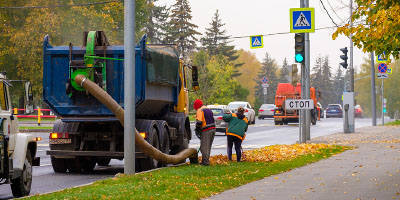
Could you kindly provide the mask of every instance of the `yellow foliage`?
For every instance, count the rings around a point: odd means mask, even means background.
[[[274,162],[293,159],[294,158],[302,155],[318,153],[321,149],[327,149],[333,146],[329,144],[315,144],[303,144],[281,145],[274,145],[248,151],[244,151],[242,155],[242,160],[246,162]],[[210,156],[210,164],[212,165],[223,164],[227,164],[229,161],[227,155],[221,155]],[[236,160],[236,155],[233,155],[233,160]],[[201,162],[201,157],[199,159]]]

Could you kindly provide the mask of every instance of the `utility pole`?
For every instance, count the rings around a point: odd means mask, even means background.
[[[374,58],[374,52],[371,52],[371,86],[371,95],[372,117],[372,126],[377,126],[376,111],[376,99],[375,82],[375,75]]]
[[[305,35],[308,35],[308,33],[305,33],[304,36],[305,42],[305,59],[305,64],[301,63],[301,97],[302,99],[306,99],[306,74],[306,70],[307,64],[306,66],[307,58],[307,49],[306,38],[307,38]],[[300,143],[306,143],[307,137],[307,114],[306,110],[301,109],[300,112],[299,124],[300,128]],[[306,7],[306,1],[308,0],[300,0],[300,7],[302,8]]]
[[[129,0],[124,0],[124,65],[124,104],[125,110],[124,121],[128,122],[124,124],[124,174],[135,174],[135,1]]]
[[[305,34],[305,79],[305,99],[310,99],[310,43],[309,34],[307,31]],[[307,109],[305,110],[306,116],[306,121],[305,125],[306,129],[306,140],[310,140],[310,134],[311,114],[311,110]],[[307,9],[309,6],[309,0],[304,0],[304,5]]]
[[[352,38],[353,34],[351,32],[350,37],[350,68],[350,92],[352,96],[351,99],[352,103],[349,105],[354,105],[354,77],[353,58],[353,45]],[[348,119],[349,129],[349,133],[354,133],[355,131],[355,119],[354,106],[350,106],[348,112],[349,117]],[[350,0],[350,28],[354,27],[353,26],[352,17],[352,12],[353,12],[352,8],[353,4],[353,0]]]

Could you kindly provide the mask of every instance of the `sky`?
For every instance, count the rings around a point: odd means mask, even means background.
[[[206,28],[210,27],[210,23],[217,9],[227,34],[233,37],[242,36],[261,35],[284,32],[290,32],[290,21],[289,8],[300,8],[300,0],[283,0],[279,1],[265,0],[252,0],[248,1],[238,0],[188,0],[192,10],[192,23],[198,25],[198,31],[204,34]],[[275,60],[278,65],[282,65],[284,58],[288,59],[289,64],[294,63],[294,32],[289,34],[269,36],[263,36],[264,48],[254,49],[250,49],[250,38],[248,37],[237,39],[232,39],[232,44],[237,49],[243,49],[251,52],[255,54],[258,60],[262,62],[267,51]],[[332,72],[336,71],[341,61],[340,56],[342,53],[339,48],[350,47],[350,41],[348,37],[341,35],[335,40],[332,40],[332,35],[335,31],[334,27],[329,29],[317,30],[313,33],[310,33],[310,43],[311,69],[315,64],[316,58],[320,55],[324,56],[328,55]],[[337,24],[341,24],[348,21],[350,13],[348,0],[322,0],[328,12]],[[316,0],[310,0],[310,7],[315,8],[315,28],[330,27],[335,26],[324,10],[320,1]],[[353,51],[353,66],[357,69],[360,65],[364,63],[364,58],[368,58],[368,54],[354,46]],[[177,0],[159,0],[157,5],[173,5]],[[348,56],[351,54],[349,50]]]

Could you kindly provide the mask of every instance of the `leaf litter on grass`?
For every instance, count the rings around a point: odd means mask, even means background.
[[[324,143],[318,144],[311,143],[309,144],[302,144],[280,145],[273,145],[264,147],[257,149],[246,151],[244,151],[242,157],[242,161],[247,162],[275,162],[285,160],[289,160],[297,157],[302,155],[319,153],[320,149],[330,149],[334,146],[330,144],[322,144]],[[227,164],[229,161],[227,155],[218,154],[220,155],[210,156],[210,164],[212,165]],[[236,154],[232,155],[232,160],[236,161]],[[198,160],[201,161],[201,155]]]

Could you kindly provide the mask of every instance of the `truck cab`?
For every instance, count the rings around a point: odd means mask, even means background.
[[[37,147],[36,139],[33,135],[24,133],[19,133],[18,122],[17,117],[13,115],[9,89],[12,85],[6,77],[6,75],[3,71],[0,75],[0,178],[5,180],[0,184],[11,184],[11,189],[14,197],[20,197],[29,195],[32,182],[32,166],[38,166],[40,162],[39,158],[35,158]],[[24,82],[25,86],[25,91],[31,91],[30,82]],[[32,93],[26,95],[27,102],[32,102]]]

